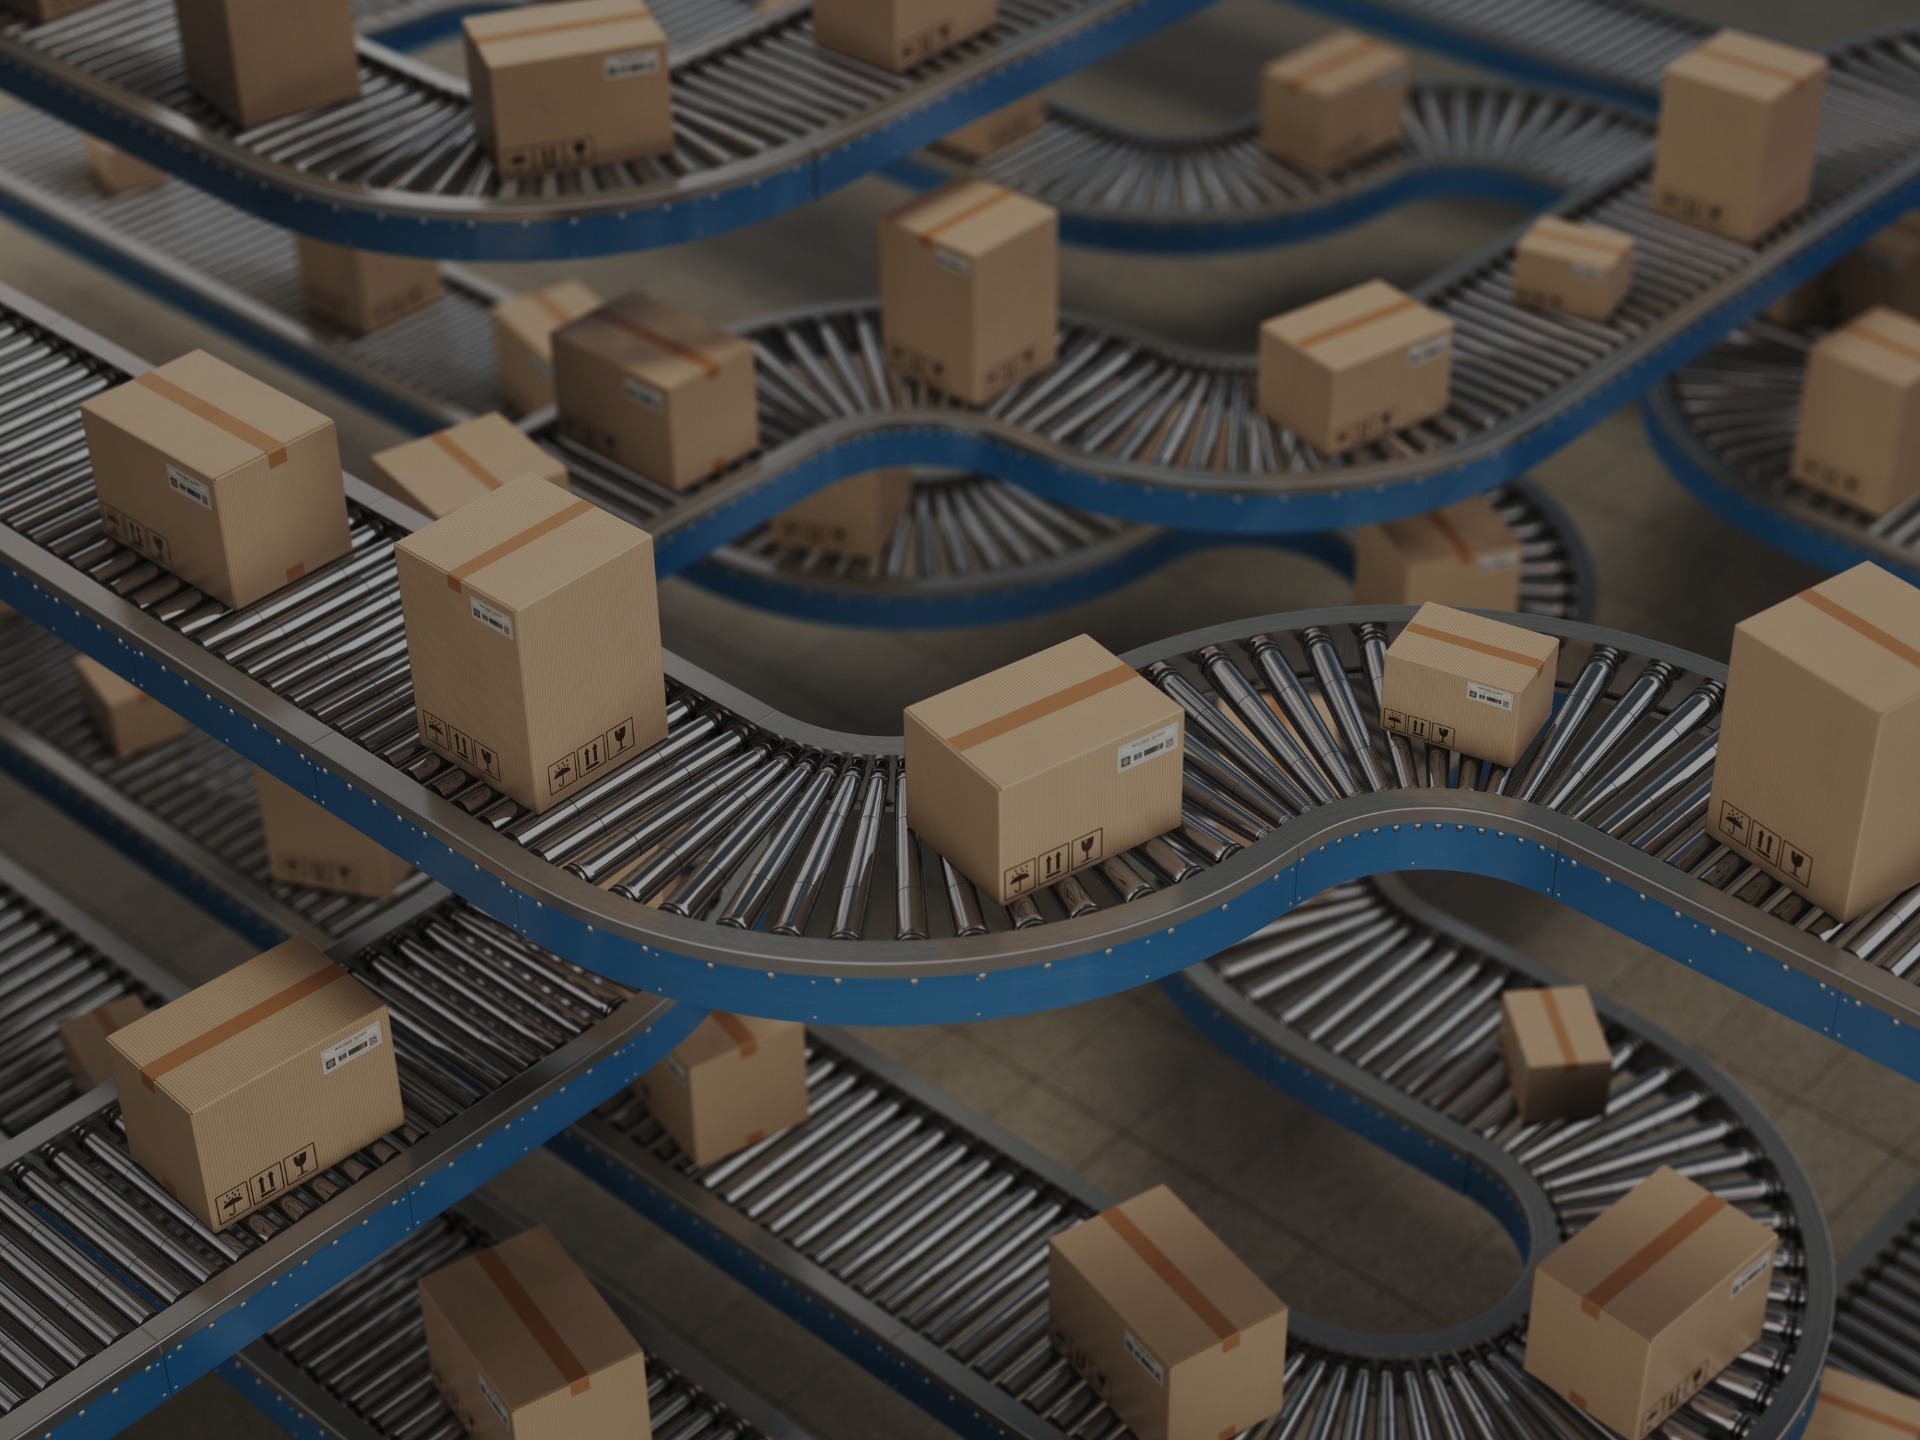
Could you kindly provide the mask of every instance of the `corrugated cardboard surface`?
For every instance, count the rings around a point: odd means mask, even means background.
[[[1881,304],[1910,316],[1920,317],[1920,212],[1915,210],[1882,231],[1837,266],[1833,273],[1841,319],[1847,319]]]
[[[114,755],[123,757],[181,737],[189,728],[184,720],[144,692],[86,656],[75,655],[73,665],[80,683],[82,703],[96,732]]]
[[[195,92],[246,130],[297,112],[358,96],[360,83],[351,0],[201,0],[175,0],[188,82]]]
[[[91,136],[85,136],[85,142],[88,170],[95,183],[103,193],[111,196],[163,182],[168,178],[164,172]],[[86,4],[97,0],[85,0]]]
[[[1521,1118],[1528,1123],[1589,1118],[1604,1112],[1611,1087],[1611,1052],[1589,992],[1583,985],[1509,990],[1504,993],[1499,1045]]]
[[[1340,31],[1267,63],[1261,74],[1261,144],[1267,151],[1295,165],[1322,172],[1334,171],[1397,143],[1403,131],[1411,61],[1406,51],[1353,31]]]
[[[816,0],[813,9],[814,40],[823,48],[843,53],[890,71],[903,72],[921,64],[994,25],[997,19],[997,0]]]
[[[636,1088],[650,1110],[696,1166],[708,1166],[808,1118],[805,1026],[795,1023],[715,1012],[660,1064],[643,1076]]]
[[[353,250],[302,236],[295,236],[304,302],[309,311],[351,334],[364,335],[438,302],[444,292],[438,263],[430,259]]]
[[[864,558],[877,562],[884,558],[896,529],[913,501],[914,473],[906,468],[866,472],[837,483],[778,515],[769,524],[770,534],[784,543],[816,548],[827,553]]]
[[[112,1078],[111,1052],[106,1037],[149,1012],[146,1004],[136,995],[122,995],[99,1006],[63,1020],[58,1028],[66,1068],[76,1088],[82,1092],[89,1091]]]
[[[1820,1390],[1804,1432],[1805,1440],[1910,1440],[1920,1433],[1920,1399],[1831,1366],[1823,1372]]]
[[[1430,603],[1425,605],[1388,648],[1383,686],[1385,729],[1510,767],[1518,759],[1551,713],[1559,650],[1558,639],[1531,630]]]
[[[496,358],[502,396],[512,414],[524,415],[554,403],[552,336],[558,328],[601,306],[602,297],[582,281],[566,280],[498,302],[493,311]]]
[[[1046,122],[1048,107],[1045,94],[1036,93],[982,118],[942,138],[933,148],[962,160],[979,160],[1040,129]]]
[[[563,488],[569,483],[565,463],[535,443],[497,411],[372,455],[372,479],[379,488],[429,517],[439,519],[473,499],[523,475],[534,475]]]
[[[346,822],[257,768],[254,773],[264,836],[274,877],[284,882],[370,898],[385,898],[413,874],[412,868]]]
[[[1476,496],[1434,512],[1361,528],[1355,532],[1355,604],[1437,604],[1466,608],[1510,610],[1517,609],[1524,546],[1486,498]]]
[[[1888,308],[1874,308],[1818,341],[1810,349],[1792,463],[1792,476],[1801,483],[1873,515],[1884,515],[1920,491],[1920,321]]]
[[[1536,221],[1517,243],[1513,283],[1516,303],[1563,312],[1599,322],[1609,319],[1630,290],[1634,238],[1619,231],[1589,223],[1574,224],[1549,215]]]

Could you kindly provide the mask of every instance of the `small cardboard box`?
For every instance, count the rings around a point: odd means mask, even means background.
[[[1057,357],[1058,305],[1058,217],[1051,207],[985,181],[962,178],[883,217],[879,230],[882,316],[887,362],[900,374],[973,404],[983,404],[1015,383],[1051,365]]]
[[[1806,204],[1810,194],[1828,67],[1824,56],[1728,29],[1721,31],[1667,66],[1664,74],[1650,206],[1654,212],[1742,243],[1751,243]]]
[[[187,80],[193,91],[246,131],[301,111],[357,97],[361,89],[352,0],[175,0]]]
[[[759,443],[755,356],[748,340],[634,291],[565,326],[554,336],[554,360],[561,433],[594,452],[674,491],[685,491],[756,449]]]
[[[159,184],[167,179],[166,173],[90,135],[84,138],[87,168],[96,186],[102,193],[111,196]]]
[[[646,1355],[596,1288],[544,1225],[461,1259],[417,1282],[432,1377],[462,1428],[476,1440],[631,1440],[651,1434]]]
[[[512,180],[669,154],[675,149],[667,38],[642,0],[562,0],[534,7],[467,16],[462,22],[476,134],[502,177]]]
[[[388,1010],[365,987],[306,941],[295,939],[269,950],[107,1037],[132,1158],[203,1222],[219,1230],[304,1183],[404,1123]]]
[[[272,875],[284,883],[376,899],[388,896],[413,874],[412,868],[341,819],[257,768],[254,777]]]
[[[1050,1240],[1048,1274],[1050,1334],[1055,1347],[1140,1440],[1217,1440],[1250,1428],[1282,1409],[1288,1307],[1165,1186],[1159,1186],[1062,1232]]]
[[[997,0],[816,0],[813,9],[814,40],[822,48],[842,53],[888,71],[904,72],[991,28],[998,21]]]
[[[1884,515],[1920,491],[1920,320],[1878,306],[1822,338],[1809,351],[1791,473],[1797,481],[1875,516]]]
[[[1761,1336],[1777,1237],[1773,1231],[1664,1165],[1541,1263],[1534,1274],[1524,1369],[1583,1412],[1628,1440],[1641,1440]]]
[[[1260,138],[1263,150],[1289,163],[1320,174],[1334,172],[1397,143],[1402,136],[1410,73],[1410,58],[1405,50],[1357,32],[1343,30],[1268,62],[1261,71]]]
[[[435,520],[523,475],[536,475],[565,490],[569,476],[564,462],[536,443],[497,411],[372,455],[372,480],[381,490]]]
[[[779,542],[877,562],[884,558],[898,525],[912,503],[914,476],[909,468],[870,471],[839,482],[774,517],[769,526],[772,537]]]
[[[86,1093],[113,1078],[108,1037],[133,1021],[150,1012],[141,997],[129,994],[117,997],[91,1010],[67,1018],[60,1023],[58,1031],[67,1071],[77,1090]]]
[[[444,293],[438,263],[429,259],[356,250],[297,235],[296,239],[303,303],[310,312],[350,334],[365,335],[436,303]]]
[[[334,421],[206,352],[195,351],[83,402],[81,408],[104,528],[112,536],[230,607],[243,607],[343,555],[351,545]]]
[[[1500,1050],[1521,1119],[1527,1123],[1590,1118],[1605,1112],[1612,1081],[1611,1050],[1587,988],[1572,986],[1510,989],[1504,992]]]
[[[1630,292],[1635,242],[1631,236],[1598,224],[1569,222],[1546,215],[1534,223],[1517,243],[1513,279],[1514,298],[1517,304],[1556,311],[1595,321],[1607,321]]]
[[[1847,921],[1920,881],[1920,662],[1920,591],[1872,564],[1862,564],[1739,623],[1734,637],[1710,800],[1709,825],[1715,837],[1841,921]],[[1818,755],[1818,764],[1791,763],[1791,757]]]
[[[910,819],[915,830],[991,899],[1004,904],[1164,833],[1180,825],[1185,715],[1172,699],[1084,634],[913,705],[904,711],[905,763],[912,780]]]
[[[1849,318],[1882,305],[1911,317],[1920,318],[1920,211],[1914,211],[1877,234],[1831,271],[1841,319]]]
[[[1385,282],[1372,281],[1265,321],[1259,330],[1258,399],[1261,412],[1326,454],[1339,454],[1445,412],[1449,396],[1454,322]]]
[[[395,553],[421,736],[432,749],[538,814],[637,756],[666,735],[665,695],[651,536],[536,476],[517,479],[397,542]]]
[[[187,733],[187,723],[143,691],[85,655],[75,655],[72,663],[79,683],[82,703],[94,728],[113,756],[122,757],[169,742]]]
[[[806,1119],[809,1112],[805,1027],[799,1024],[714,1011],[686,1040],[638,1082],[637,1088],[648,1108],[696,1166],[706,1167]]]
[[[1382,721],[1384,729],[1508,767],[1516,763],[1551,713],[1560,644],[1554,636],[1431,603],[1423,605],[1387,650]]]
[[[553,404],[553,334],[562,327],[599,307],[603,302],[598,293],[581,281],[567,280],[501,301],[492,310],[500,393],[509,413],[523,416]]]
[[[1044,93],[1035,93],[943,137],[934,147],[938,151],[955,158],[971,162],[980,160],[1043,128],[1048,118],[1048,104]]]
[[[1524,546],[1485,497],[1474,497],[1433,512],[1361,528],[1355,532],[1355,603],[1370,605],[1424,604],[1429,602],[1461,608],[1517,610]]]
[[[1805,1440],[1910,1440],[1920,1433],[1920,1399],[1830,1366],[1823,1373],[1820,1388],[1804,1433]]]

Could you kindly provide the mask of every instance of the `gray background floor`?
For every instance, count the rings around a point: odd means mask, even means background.
[[[1505,1291],[1518,1276],[1512,1247],[1480,1210],[1266,1088],[1198,1039],[1152,990],[1066,1011],[958,1028],[865,1032],[869,1041],[1117,1196],[1168,1181],[1298,1309],[1353,1328],[1416,1330],[1468,1316]],[[1541,898],[1476,878],[1421,876],[1428,897],[1674,1031],[1724,1066],[1764,1105],[1800,1152],[1843,1248],[1920,1177],[1920,1092],[1905,1081]],[[1344,585],[1307,561],[1252,549],[1187,559],[1099,602],[1031,621],[979,631],[883,634],[810,626],[735,606],[676,581],[662,589],[666,643],[755,694],[814,722],[893,734],[901,705],[1082,630],[1118,650],[1202,625],[1344,599]],[[629,1297],[821,1437],[932,1437],[949,1432],[543,1154],[523,1163],[492,1188],[500,1205],[548,1220]],[[1665,476],[1630,409],[1607,420],[1536,472],[1579,524],[1598,562],[1599,622],[1723,658],[1736,620],[1812,582],[1813,572],[1718,523]],[[1244,256],[1175,261],[1074,250],[1063,255],[1065,304],[1192,343],[1246,350],[1263,316],[1375,275],[1409,285],[1492,238],[1522,217],[1492,205],[1418,205],[1327,241]],[[576,266],[528,266],[508,278],[518,286],[579,272],[608,294],[638,285],[720,320],[873,291],[874,219],[904,197],[874,180],[757,228],[680,248]],[[1328,28],[1325,22],[1262,0],[1225,0],[1203,15],[1059,87],[1062,97],[1138,124],[1202,129],[1248,112],[1259,62]],[[0,780],[0,844],[187,976],[211,975],[248,948],[26,793]],[[272,366],[24,233],[0,224],[0,277],[155,361],[200,345],[272,374]],[[1683,9],[1810,44],[1913,17],[1913,0],[1697,0]],[[146,1438],[277,1434],[218,1382],[206,1382],[128,1432]],[[349,466],[397,438],[381,424],[284,373],[275,382],[339,416]]]

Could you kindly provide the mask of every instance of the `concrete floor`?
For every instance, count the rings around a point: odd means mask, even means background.
[[[962,1100],[1117,1195],[1170,1182],[1298,1309],[1353,1328],[1419,1330],[1474,1314],[1514,1282],[1517,1261],[1504,1237],[1480,1210],[1269,1090],[1198,1039],[1150,990],[1044,1016],[943,1029],[868,1031],[866,1038]],[[1662,1024],[1723,1065],[1767,1108],[1807,1164],[1842,1249],[1920,1176],[1920,1096],[1911,1084],[1539,897],[1475,878],[1421,876],[1429,898]],[[867,732],[893,732],[901,705],[1082,630],[1118,650],[1210,623],[1344,599],[1344,585],[1307,561],[1252,549],[1189,558],[1101,601],[1035,620],[981,631],[885,634],[818,627],[731,605],[677,581],[662,589],[667,644],[798,717]],[[821,1437],[932,1437],[949,1432],[543,1154],[491,1187],[499,1205],[555,1223],[566,1242],[650,1312]],[[1629,410],[1608,419],[1536,472],[1578,523],[1598,563],[1601,623],[1723,658],[1736,620],[1812,582],[1813,572],[1719,523],[1666,477]],[[1063,259],[1066,304],[1191,343],[1244,350],[1265,314],[1375,275],[1410,284],[1490,239],[1521,217],[1489,205],[1414,206],[1352,233],[1291,249],[1187,262],[1071,250]],[[580,272],[609,294],[637,284],[722,320],[873,290],[873,220],[902,196],[876,180],[745,232],[660,252],[572,266],[524,266],[515,285]],[[1141,123],[1199,129],[1247,112],[1259,60],[1327,29],[1323,21],[1261,0],[1224,0],[1211,11],[1059,88],[1075,102]],[[190,977],[216,974],[248,948],[22,791],[0,781],[0,844]],[[0,225],[0,277],[154,360],[200,345],[272,374],[271,366],[23,233]],[[1686,9],[1812,44],[1912,16],[1912,0],[1697,0]],[[206,1382],[128,1432],[143,1437],[270,1435],[273,1430],[217,1382]],[[381,424],[284,373],[274,381],[339,416],[350,466],[395,437]]]

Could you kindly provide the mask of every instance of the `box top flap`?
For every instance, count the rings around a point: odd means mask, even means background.
[[[1582,263],[1608,265],[1633,252],[1635,242],[1631,236],[1611,228],[1589,223],[1573,224],[1548,215],[1536,221],[1521,238],[1520,249]]]
[[[975,259],[999,245],[1037,229],[1057,229],[1057,213],[1048,205],[987,181],[963,178],[952,182],[892,212],[886,221],[927,244]]]
[[[376,464],[401,472],[417,468],[430,473],[446,473],[450,479],[466,478],[491,491],[525,475],[538,475],[550,481],[565,474],[564,466],[497,411],[379,452],[372,457]]]
[[[1387,282],[1374,280],[1269,319],[1261,327],[1321,364],[1337,369],[1453,330],[1453,322]]]
[[[675,1059],[689,1071],[712,1060],[728,1057],[751,1058],[759,1053],[765,1044],[788,1032],[797,1031],[804,1033],[804,1026],[799,1023],[713,1011],[672,1053]]]
[[[1920,321],[1885,306],[1874,306],[1818,341],[1813,353],[1830,356],[1881,377],[1905,389],[1920,384]]]
[[[1611,1050],[1586,987],[1582,986],[1514,988],[1503,993],[1503,1004],[1525,1056],[1531,1063],[1582,1066],[1610,1062]]]
[[[1829,67],[1825,56],[1735,30],[1725,28],[1667,66],[1666,75],[1690,79],[1763,101],[1772,101],[1805,84],[1823,79]]]
[[[1423,605],[1390,647],[1389,654],[1420,664],[1470,675],[1506,690],[1520,690],[1544,670],[1552,675],[1560,644],[1555,637],[1467,612],[1431,603]]]
[[[490,68],[541,63],[574,56],[666,45],[666,35],[642,0],[567,0],[528,8],[515,8],[464,18],[463,31]]]
[[[287,445],[334,423],[327,416],[205,352],[193,351],[84,402],[82,407],[154,444],[186,467],[212,482],[265,456],[271,470],[287,463]]]
[[[1475,497],[1430,513],[1385,522],[1382,528],[1399,553],[1409,559],[1427,560],[1452,559],[1463,565],[1477,565],[1481,560],[1501,556],[1519,557],[1523,544],[1485,497]]]
[[[1833,1367],[1825,1368],[1807,1432],[1809,1440],[1833,1440],[1844,1435],[1849,1440],[1899,1440],[1920,1432],[1920,1399]]]
[[[1407,70],[1411,61],[1406,50],[1355,31],[1341,30],[1268,62],[1264,73],[1289,87],[1319,97],[1338,95],[1362,83],[1376,83]]]
[[[90,1009],[67,1017],[60,1022],[59,1029],[63,1032],[84,1027],[104,1038],[115,1033],[133,1021],[149,1013],[146,1003],[137,995],[125,994]]]
[[[1730,696],[1738,703],[1738,664],[1743,642],[1760,643],[1818,679],[1842,691],[1880,714],[1920,699],[1920,590],[1870,563],[1864,563],[1742,621],[1736,629]]]
[[[733,333],[639,292],[629,292],[565,327],[565,342],[592,350],[658,382],[673,385],[692,380],[715,377],[725,363],[753,353],[749,342]]]
[[[493,309],[495,321],[544,354],[551,354],[551,337],[554,331],[599,307],[604,302],[601,296],[584,282],[569,279],[523,293],[498,302]]]
[[[85,655],[74,655],[73,664],[77,677],[101,705],[109,709],[116,709],[131,705],[156,703],[151,696],[117,674]]]

